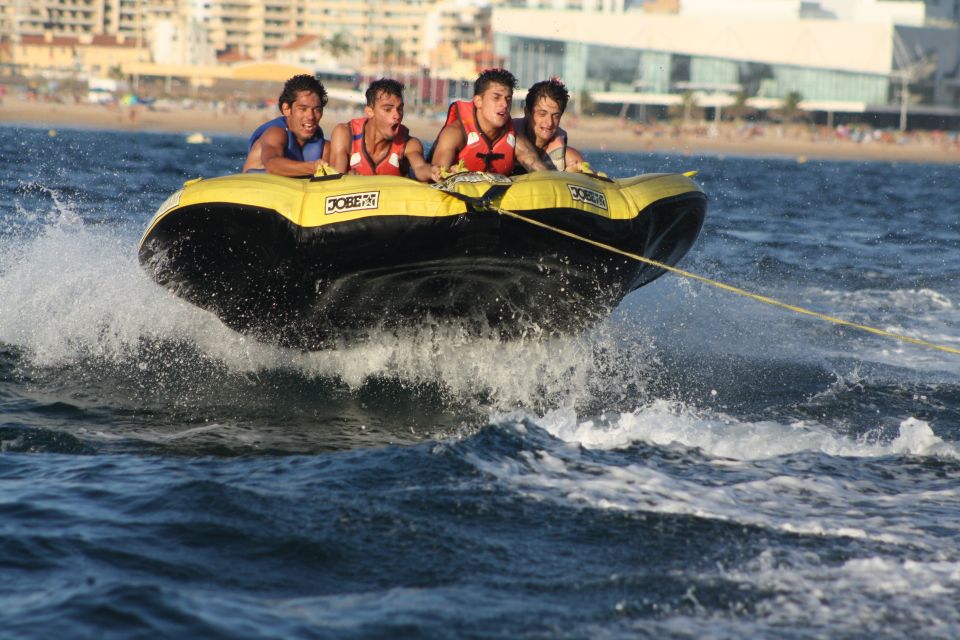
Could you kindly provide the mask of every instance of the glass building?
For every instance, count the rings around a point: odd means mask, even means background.
[[[960,115],[960,30],[954,25],[935,27],[896,24],[889,21],[851,22],[828,19],[757,19],[716,16],[654,15],[639,11],[612,13],[501,7],[493,12],[495,54],[504,56],[522,88],[551,76],[561,77],[574,95],[587,92],[594,103],[613,105],[671,105],[680,103],[688,92],[694,92],[704,106],[732,104],[739,93],[755,104],[772,107],[792,95],[802,98],[806,110],[838,113],[897,112],[906,101],[914,114]]]

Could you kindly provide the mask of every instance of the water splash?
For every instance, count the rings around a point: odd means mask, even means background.
[[[188,304],[152,282],[137,262],[133,231],[85,224],[62,202],[36,234],[0,248],[0,298],[16,302],[0,307],[0,342],[22,349],[34,366],[49,367],[94,360],[114,363],[137,362],[148,368],[156,365],[157,358],[144,350],[163,350],[163,345],[189,344],[204,359],[213,359],[235,374],[272,370],[294,370],[306,378],[329,377],[357,390],[373,378],[395,378],[410,386],[436,385],[453,398],[471,398],[483,405],[502,409],[520,405],[542,410],[559,402],[583,402],[595,397],[615,379],[619,389],[639,390],[653,357],[651,343],[634,334],[627,349],[623,345],[623,327],[608,324],[583,336],[509,341],[473,336],[456,327],[431,325],[404,332],[382,332],[363,342],[321,352],[303,353],[256,342],[225,327],[214,315]]]

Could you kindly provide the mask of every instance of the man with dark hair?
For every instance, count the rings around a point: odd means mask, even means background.
[[[513,119],[513,125],[516,131],[528,139],[533,145],[540,159],[549,169],[563,171],[579,171],[583,158],[579,151],[567,145],[567,134],[559,125],[569,99],[569,93],[563,83],[557,77],[533,84],[528,91],[525,100],[524,118]],[[524,173],[525,169],[518,165],[515,169],[515,173]]]
[[[446,170],[461,161],[468,171],[483,171],[510,175],[516,162],[528,170],[543,170],[547,168],[539,159],[530,142],[522,136],[517,136],[512,123],[510,112],[516,80],[510,72],[504,69],[488,69],[480,73],[474,84],[474,95],[472,101],[455,101],[450,106],[445,124],[431,150],[434,179],[439,179],[442,170]]]
[[[411,170],[416,179],[424,182],[431,181],[432,167],[424,159],[421,140],[410,136],[407,127],[402,124],[404,110],[403,93],[404,85],[395,80],[382,78],[371,83],[366,92],[365,117],[338,124],[334,129],[331,136],[329,162],[338,172],[365,175],[384,175],[409,176]]]
[[[282,115],[261,125],[251,136],[248,143],[248,155],[243,167],[244,172],[259,171],[286,176],[313,175],[318,167],[325,164],[329,154],[319,122],[327,101],[327,93],[322,84],[313,76],[304,74],[291,77],[285,84],[278,101],[278,106]]]

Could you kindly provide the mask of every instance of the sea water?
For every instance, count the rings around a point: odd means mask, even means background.
[[[578,337],[501,342],[434,326],[314,354],[289,351],[251,341],[153,283],[137,262],[137,242],[155,208],[186,179],[237,172],[245,150],[242,138],[216,136],[210,145],[189,145],[181,135],[5,127],[0,133],[0,638],[636,638],[957,638],[960,624],[960,357],[771,307],[671,273],[630,295],[605,323]],[[711,201],[702,236],[680,266],[698,274],[822,313],[960,349],[960,173],[958,166],[585,152],[589,162],[615,176],[695,170]]]

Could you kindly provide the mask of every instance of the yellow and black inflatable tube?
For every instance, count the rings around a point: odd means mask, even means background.
[[[585,174],[546,172],[508,178],[485,174],[458,174],[439,185],[426,185],[404,178],[335,175],[299,180],[263,174],[242,174],[188,182],[161,205],[141,239],[139,257],[154,279],[200,307],[214,311],[227,325],[260,339],[312,350],[377,328],[449,319],[510,336],[527,331],[533,324],[549,332],[578,331],[609,312],[627,293],[661,275],[663,270],[619,257],[582,242],[498,213],[502,210],[672,265],[688,251],[699,233],[706,210],[706,196],[687,175],[653,174],[615,181]]]

